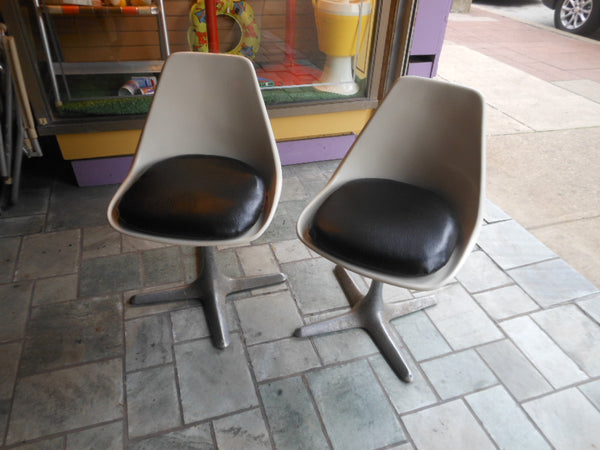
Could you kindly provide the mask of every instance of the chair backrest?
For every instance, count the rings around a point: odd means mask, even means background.
[[[109,206],[109,222],[119,228],[115,207],[120,197],[148,167],[158,161],[180,155],[206,154],[231,157],[243,161],[256,169],[266,183],[268,200],[259,229],[253,229],[254,237],[258,237],[270,223],[281,192],[281,167],[276,143],[252,62],[242,56],[193,52],[178,52],[171,55],[164,64],[160,79],[137,148],[131,169]]]
[[[310,219],[318,207],[329,194],[347,181],[358,178],[383,178],[401,181],[429,189],[442,195],[453,203],[457,209],[462,231],[462,239],[450,260],[442,269],[430,275],[418,277],[395,277],[366,270],[343,263],[347,267],[369,277],[389,283],[417,289],[434,289],[442,285],[455,274],[475,243],[480,224],[484,199],[485,166],[484,101],[478,92],[469,88],[425,78],[407,76],[399,79],[388,93],[343,160],[327,185],[307,207],[298,221],[298,233],[302,240],[319,252],[312,244],[307,231]],[[336,261],[330,254],[325,256]]]

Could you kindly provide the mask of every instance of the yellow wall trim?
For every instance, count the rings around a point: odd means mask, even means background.
[[[308,115],[304,116],[271,118],[271,122],[276,140],[280,141],[321,137],[348,134],[352,133],[358,135],[373,114],[373,110],[355,110],[330,113]]]
[[[117,156],[130,155],[134,153],[141,134],[141,130],[124,130],[122,131],[111,131],[87,133],[65,134],[56,136],[64,159],[68,160],[83,159]]]
[[[357,110],[304,116],[272,118],[271,121],[276,140],[283,141],[341,135],[354,133],[358,135],[372,115],[373,110]],[[130,155],[134,153],[142,130],[126,130],[122,131],[113,131],[56,135],[64,159],[69,160],[84,159]]]

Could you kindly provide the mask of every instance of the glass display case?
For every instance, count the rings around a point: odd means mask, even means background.
[[[417,9],[417,0],[0,0],[2,17],[17,44],[38,134],[55,136],[64,159],[69,160],[80,185],[119,183],[129,168],[156,85],[160,86],[160,70],[169,54],[182,51],[234,53],[250,59],[255,67],[283,164],[341,158],[367,122],[387,90],[398,76],[408,73],[410,42]],[[205,112],[192,84],[188,101],[197,103],[200,118]]]
[[[37,22],[52,89],[51,93],[59,114],[130,114],[137,109],[122,103],[113,102],[113,109],[109,108],[110,101],[99,102],[115,96],[144,95],[150,96],[156,83],[156,73],[160,72],[162,62],[169,54],[169,45],[163,1],[159,0],[154,4],[140,1],[133,5],[122,4],[121,0],[110,0],[106,3],[96,0],[33,0]],[[160,47],[160,54],[157,59],[151,50],[147,53],[129,38],[123,41],[120,31],[134,29],[141,37],[146,30],[143,23],[134,20],[128,26],[127,19],[141,18],[146,19],[151,16],[156,17],[156,32]],[[114,83],[123,83],[121,88],[115,89]],[[147,109],[146,104],[141,104],[141,109]]]
[[[356,0],[3,0],[1,9],[10,29],[27,30],[20,38],[22,58],[28,59],[28,89],[38,92],[33,106],[41,128],[48,128],[48,134],[90,126],[111,129],[125,128],[142,119],[150,104],[155,83],[160,83],[161,64],[170,53],[181,51],[206,51],[239,54],[253,60],[265,101],[273,117],[374,108],[384,92],[386,84],[403,71],[416,1]],[[190,86],[190,97],[193,102],[194,87]]]

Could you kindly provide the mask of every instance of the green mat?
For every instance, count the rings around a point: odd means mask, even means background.
[[[294,87],[279,89],[266,89],[261,91],[266,105],[274,105],[318,101],[323,101],[356,98],[361,98],[365,96],[365,82],[363,80],[359,82],[359,90],[356,94],[350,95],[343,95],[327,92],[323,92],[309,86],[299,87]]]
[[[116,95],[119,89],[132,75],[126,75],[102,76],[79,76],[69,77],[69,96],[63,92],[63,104],[57,108],[58,114],[62,117],[103,116],[118,116],[147,114],[153,97],[140,95],[120,97]],[[360,89],[355,95],[348,96],[320,91],[308,86],[261,90],[266,105],[272,105],[293,104],[317,101],[325,101],[364,97],[364,92],[366,88],[366,84],[363,79],[359,84]]]
[[[152,96],[143,96],[124,97],[86,100],[82,101],[66,101],[57,109],[60,116],[67,117],[94,116],[115,116],[124,115],[147,114],[152,100]]]

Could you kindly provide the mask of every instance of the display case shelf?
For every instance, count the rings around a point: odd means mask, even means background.
[[[161,9],[158,5],[138,6],[97,6],[87,5],[65,4],[47,4],[39,3],[39,8],[43,8],[48,14],[55,15],[125,15],[134,16],[161,15]]]
[[[121,61],[117,63],[113,62],[57,62],[53,63],[55,73],[65,75],[106,74],[125,73],[160,73],[164,61],[160,60],[149,60],[147,61]]]
[[[70,75],[85,75],[140,73],[158,74],[161,70],[163,61],[167,58],[170,52],[168,35],[163,0],[155,0],[158,2],[145,6],[102,6],[63,4],[49,4],[44,0],[33,0],[44,52],[47,60],[56,107],[60,110],[63,106],[66,94],[66,101],[71,102],[67,79],[63,78],[65,89],[60,88],[58,78]],[[58,16],[102,16],[125,17],[141,17],[154,16],[157,20],[158,37],[162,60],[124,61],[89,62],[79,61],[75,62],[65,61],[59,38],[55,33],[52,18]]]

